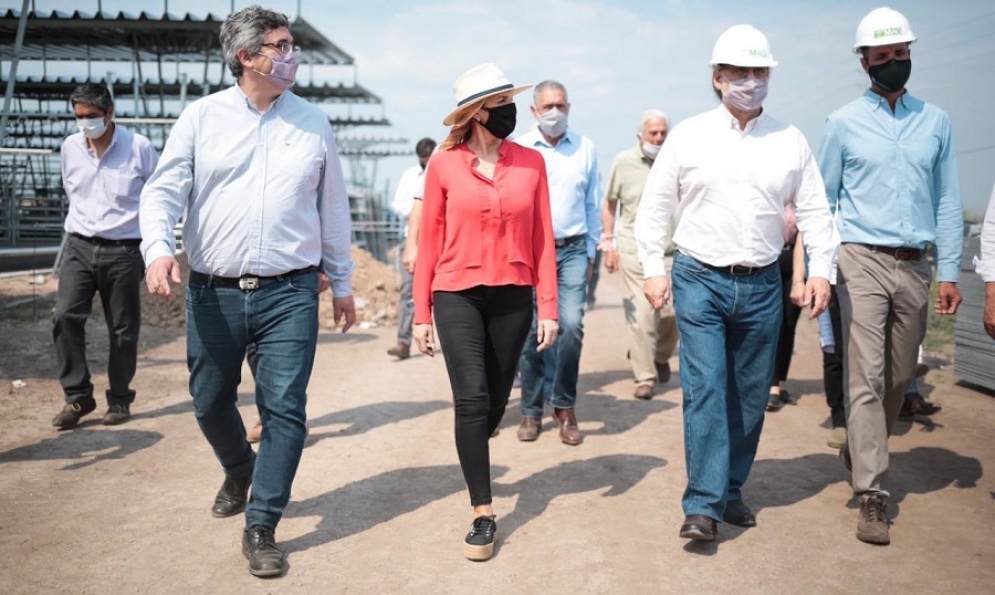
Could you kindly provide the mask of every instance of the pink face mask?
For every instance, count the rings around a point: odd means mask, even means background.
[[[725,78],[729,85],[729,90],[723,93],[724,100],[737,109],[744,112],[752,112],[760,108],[767,95],[767,82],[750,76],[735,81]]]
[[[267,58],[271,60],[272,65],[272,69],[270,73],[256,72],[269,78],[272,83],[277,87],[283,90],[287,90],[295,84],[296,73],[299,65],[296,52],[289,52],[287,53],[282,53],[276,57],[266,55]]]

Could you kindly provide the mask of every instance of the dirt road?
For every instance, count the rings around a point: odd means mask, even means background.
[[[994,466],[995,398],[953,384],[952,366],[931,370],[926,381],[944,411],[924,423],[900,422],[892,442],[892,546],[874,547],[855,540],[856,511],[841,463],[825,444],[827,420],[815,323],[802,321],[788,387],[799,403],[768,415],[758,458],[744,496],[758,514],[759,526],[745,530],[722,524],[717,543],[694,547],[676,536],[682,517],[679,501],[685,484],[679,383],[675,377],[652,402],[635,401],[627,368],[619,278],[603,279],[597,309],[587,315],[578,416],[587,439],[579,448],[562,445],[551,430],[534,443],[517,442],[517,390],[500,435],[491,442],[500,546],[492,561],[474,564],[462,558],[461,540],[470,522],[470,508],[456,460],[447,378],[441,358],[416,357],[397,363],[384,354],[393,339],[393,328],[322,333],[308,403],[311,430],[291,501],[276,537],[290,553],[290,572],[283,578],[265,581],[250,577],[240,550],[241,518],[213,519],[209,510],[223,475],[196,425],[189,402],[183,330],[149,330],[144,333],[132,420],[119,428],[99,425],[99,410],[73,431],[57,432],[48,421],[61,406],[48,321],[4,321],[0,349],[0,439],[0,559],[5,569],[0,589],[5,593],[709,593],[904,593],[995,592],[995,479],[984,471]],[[103,323],[92,323],[91,355],[99,394],[105,389]],[[246,370],[241,412],[249,424],[255,419],[250,376]]]

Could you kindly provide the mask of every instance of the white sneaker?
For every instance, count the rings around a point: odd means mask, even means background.
[[[842,448],[847,442],[847,428],[843,427],[837,427],[830,430],[829,437],[827,440],[827,446],[834,449]]]

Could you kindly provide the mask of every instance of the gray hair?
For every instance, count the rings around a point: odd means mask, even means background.
[[[655,119],[662,119],[667,125],[669,128],[669,119],[665,113],[658,109],[652,108],[644,111],[639,120],[637,132],[640,136],[644,132],[649,122]]]
[[[555,91],[559,91],[563,93],[566,98],[567,94],[567,91],[564,85],[554,80],[544,80],[536,85],[533,90],[533,103],[535,103],[541,93],[548,90]]]
[[[94,106],[106,113],[110,111],[113,107],[113,101],[109,91],[106,85],[101,83],[85,83],[76,87],[72,92],[70,96],[70,104],[73,108],[78,104],[82,104]]]
[[[223,57],[231,72],[236,79],[240,79],[243,73],[243,68],[238,55],[241,50],[246,50],[253,54],[258,53],[263,39],[267,32],[282,27],[290,28],[290,24],[286,15],[268,9],[264,9],[257,5],[252,5],[237,12],[230,14],[221,26],[219,36],[222,47]]]

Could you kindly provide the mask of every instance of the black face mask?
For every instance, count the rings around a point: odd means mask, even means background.
[[[482,108],[489,113],[487,122],[481,125],[487,130],[496,137],[502,139],[506,138],[514,131],[517,121],[517,110],[516,105],[514,102],[491,108]]]
[[[893,59],[885,63],[869,67],[868,71],[871,81],[882,90],[889,93],[894,93],[902,90],[910,77],[911,69],[911,59],[907,60],[899,60]]]

